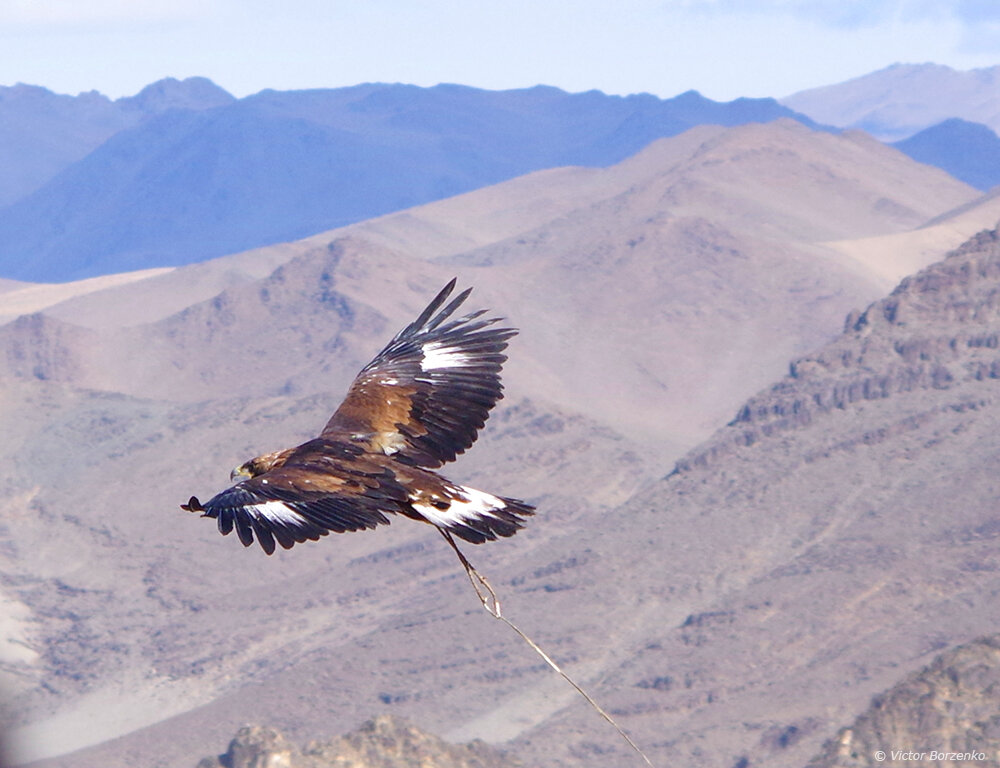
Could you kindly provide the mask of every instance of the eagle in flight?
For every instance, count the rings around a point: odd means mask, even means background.
[[[240,481],[203,504],[194,496],[182,508],[216,520],[223,536],[235,529],[242,544],[249,547],[255,539],[269,556],[278,542],[284,549],[325,535],[371,528],[391,522],[389,515],[400,514],[435,526],[473,544],[513,535],[535,511],[529,504],[453,483],[433,471],[472,446],[492,407],[502,396],[500,373],[508,341],[518,331],[494,326],[501,318],[483,318],[484,309],[450,320],[472,291],[468,288],[442,308],[457,284],[454,279],[445,286],[414,322],[403,328],[356,377],[345,398],[318,437],[296,447],[268,453],[249,460],[231,471],[231,479]]]

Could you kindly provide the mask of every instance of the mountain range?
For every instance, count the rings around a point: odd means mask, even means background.
[[[868,130],[921,162],[931,163],[984,191],[1000,180],[1000,141],[995,134],[994,69],[960,72],[934,65],[897,65],[856,80],[795,94],[783,100],[743,99],[718,104],[692,91],[664,100],[644,93],[620,98],[595,91],[571,94],[549,87],[494,92],[450,84],[424,88],[400,84],[364,84],[346,88],[291,92],[264,91],[238,100],[204,78],[158,81],[134,96],[113,101],[93,92],[70,97],[25,84],[0,89],[0,161],[6,172],[0,182],[0,275],[7,279],[54,282],[190,263],[294,239],[503,181],[535,170],[564,166],[607,167],[637,152],[657,138],[673,136],[700,123],[731,126],[789,117],[815,129],[818,123]]]
[[[368,84],[347,88],[292,92],[265,91],[237,100],[203,79],[155,83],[133,98],[111,102],[93,93],[71,98],[20,85],[0,93],[0,127],[7,125],[5,154],[18,171],[9,177],[6,207],[0,209],[0,275],[12,279],[54,282],[139,269],[191,263],[253,247],[285,241],[488,185],[539,169],[566,165],[607,166],[632,155],[655,139],[676,134],[699,123],[734,125],[790,117],[813,123],[770,99],[740,99],[723,105],[691,91],[666,101],[647,94],[619,97],[596,92],[573,94],[549,87],[497,92],[446,84],[428,88],[397,84]]]
[[[22,84],[0,88],[0,165],[5,171],[0,177],[0,205],[7,205],[36,190],[65,168],[82,159],[116,133],[138,125],[155,116],[171,110],[198,111],[227,104],[235,98],[205,78],[190,78],[181,82],[171,77],[149,85],[134,96],[113,101],[96,92],[83,93],[75,97],[54,93],[42,87]]]
[[[898,64],[840,83],[808,89],[780,99],[781,103],[824,124],[863,130],[883,140],[898,141],[951,118],[987,125],[995,133],[1000,131],[1000,66],[960,71],[939,64],[924,63],[920,64]]]
[[[843,83],[806,90],[781,99],[782,103],[823,123],[843,128],[863,130],[895,146],[919,162],[931,164],[984,191],[1000,183],[1000,100],[997,89],[1000,66],[963,72],[935,64],[897,64]]]
[[[997,200],[860,133],[834,135],[778,120],[765,125],[695,127],[607,168],[555,168],[290,243],[171,269],[62,286],[0,284],[0,427],[3,431],[0,597],[5,607],[0,669],[16,759],[51,766],[192,765],[221,749],[245,723],[267,724],[297,744],[347,731],[376,714],[401,716],[455,744],[481,738],[533,764],[603,767],[636,759],[614,733],[528,648],[482,611],[454,557],[427,528],[403,519],[377,532],[337,536],[266,559],[177,508],[188,497],[222,488],[229,468],[250,456],[315,435],[359,367],[453,275],[520,329],[505,369],[506,397],[474,449],[448,472],[455,480],[523,497],[540,512],[518,536],[467,552],[498,590],[508,615],[583,683],[659,764],[802,766],[882,692],[947,648],[980,636],[993,624],[996,343],[997,234],[970,236],[1000,219]]]

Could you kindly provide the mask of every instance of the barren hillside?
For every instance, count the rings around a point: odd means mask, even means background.
[[[996,627],[998,488],[995,469],[1000,453],[997,405],[1000,261],[997,231],[979,236],[946,259],[903,281],[892,294],[852,318],[840,338],[792,364],[790,375],[748,401],[726,428],[678,462],[676,472],[623,505],[649,538],[633,565],[637,572],[661,574],[636,590],[634,610],[663,603],[682,614],[622,665],[620,682],[671,678],[657,704],[629,704],[622,694],[620,707],[635,714],[634,728],[649,735],[669,731],[663,750],[683,765],[698,755],[713,755],[718,764],[745,758],[750,765],[803,766],[820,745],[865,708],[872,696],[928,663],[942,649],[970,641]]]
[[[848,727],[844,728],[825,744],[821,751],[806,768],[874,768],[880,765],[906,765],[929,768],[943,764],[972,765],[990,764],[1000,757],[1000,637],[990,635],[941,653],[925,667],[907,676],[891,688],[875,697],[869,707]]]
[[[782,667],[798,641],[809,659],[810,641],[786,634],[807,625],[802,604],[734,592],[795,561],[822,523],[801,509],[859,487],[847,467],[824,478],[820,495],[788,456],[760,454],[662,479],[685,450],[693,448],[799,356],[839,332],[845,313],[877,297],[883,279],[820,241],[903,232],[975,198],[975,192],[864,137],[832,137],[782,123],[737,129],[703,128],[658,144],[614,168],[551,171],[275,249],[251,252],[80,294],[0,327],[0,424],[6,437],[0,479],[4,494],[2,589],[9,640],[0,657],[19,754],[64,765],[193,764],[247,722],[268,722],[299,742],[341,732],[379,712],[401,715],[455,742],[479,737],[550,765],[603,765],[620,749],[615,737],[539,659],[481,611],[452,555],[426,527],[404,520],[376,532],[335,537],[266,559],[177,508],[181,500],[222,488],[229,468],[251,456],[311,436],[324,423],[356,370],[453,275],[478,287],[473,301],[505,315],[522,330],[511,346],[505,400],[474,450],[446,473],[457,480],[532,501],[542,511],[518,537],[468,552],[501,592],[509,613],[585,683],[661,758],[704,754],[724,763],[745,750],[790,764],[867,695],[863,675],[838,699],[819,665],[801,703]],[[767,614],[777,627],[766,658],[726,628]],[[790,739],[746,736],[792,726],[813,735],[787,754],[772,746]],[[832,650],[837,659],[872,655],[880,675],[889,661],[861,643],[857,651]],[[787,484],[763,511],[740,499]],[[791,701],[819,711],[807,727],[791,717]],[[753,467],[769,474],[728,485]],[[847,627],[837,625],[838,643],[851,645]]]

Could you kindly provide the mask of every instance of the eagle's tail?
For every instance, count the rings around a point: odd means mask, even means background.
[[[520,500],[500,497],[468,487],[455,485],[448,488],[447,506],[441,500],[431,503],[411,502],[411,507],[426,521],[453,534],[466,541],[476,544],[514,535],[524,524],[524,518],[534,514],[534,507]]]

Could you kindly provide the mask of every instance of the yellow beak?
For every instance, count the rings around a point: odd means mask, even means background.
[[[233,468],[230,474],[230,480],[235,482],[236,480],[248,479],[252,476],[247,468],[245,464]]]

